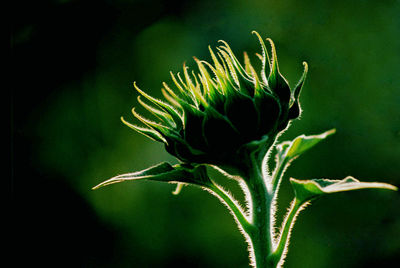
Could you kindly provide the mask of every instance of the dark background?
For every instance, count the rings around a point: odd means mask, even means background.
[[[38,264],[42,267],[242,267],[248,267],[246,245],[227,210],[216,198],[194,187],[185,187],[179,196],[172,196],[174,185],[152,182],[125,183],[94,191],[90,187],[117,174],[140,170],[162,161],[177,162],[164,152],[162,145],[151,141],[127,128],[119,120],[120,115],[131,119],[130,109],[138,104],[132,82],[136,81],[142,89],[159,96],[162,81],[170,82],[169,71],[178,72],[184,62],[193,67],[192,55],[210,61],[207,45],[215,47],[219,38],[227,41],[238,55],[245,50],[252,55],[259,50],[259,44],[250,31],[256,30],[264,37],[271,37],[277,46],[280,69],[293,86],[302,73],[302,61],[307,61],[311,69],[301,98],[304,113],[283,136],[282,140],[291,139],[301,134],[316,134],[335,127],[338,133],[300,158],[289,168],[286,178],[342,178],[351,175],[363,181],[382,181],[399,185],[400,143],[400,1],[255,1],[168,1],[54,0],[50,1],[13,1],[11,45],[12,64],[11,145],[12,172],[11,189],[13,197],[13,251],[19,254],[14,259],[15,267]],[[295,227],[285,267],[390,267],[400,259],[400,197],[398,193],[379,190],[366,190],[329,196],[315,203],[301,214]],[[293,195],[287,179],[282,184],[280,219]]]

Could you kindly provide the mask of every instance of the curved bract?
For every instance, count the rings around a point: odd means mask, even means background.
[[[288,82],[280,73],[274,44],[271,39],[267,39],[271,46],[271,56],[268,52],[265,43],[257,32],[253,32],[258,38],[261,45],[262,53],[257,55],[261,63],[261,71],[257,73],[251,63],[248,55],[244,52],[244,67],[238,60],[227,43],[222,41],[216,52],[209,48],[213,64],[194,58],[198,68],[198,73],[191,71],[184,65],[183,74],[171,75],[174,84],[173,88],[164,83],[162,91],[166,101],[158,100],[147,94],[134,84],[135,88],[146,101],[139,97],[139,102],[157,118],[157,122],[152,121],[145,118],[133,111],[135,117],[144,123],[145,127],[140,127],[129,123],[122,119],[125,124],[139,132],[157,141],[164,143],[168,152],[184,162],[201,164],[230,165],[240,158],[240,149],[245,145],[255,141],[264,141],[256,143],[260,146],[270,146],[277,135],[287,127],[290,120],[297,118],[300,114],[299,96],[307,73],[307,64],[304,62],[304,72],[299,82],[294,88],[290,89]]]

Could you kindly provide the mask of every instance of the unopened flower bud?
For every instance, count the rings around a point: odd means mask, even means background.
[[[288,126],[289,121],[298,117],[300,113],[299,95],[307,73],[307,64],[304,63],[304,72],[299,83],[291,90],[287,81],[280,73],[274,44],[271,39],[267,39],[271,46],[271,58],[264,43],[258,33],[254,32],[259,39],[263,53],[258,56],[261,61],[262,70],[258,75],[245,52],[244,57],[244,67],[238,60],[227,43],[222,41],[216,53],[210,48],[213,64],[195,58],[199,72],[189,72],[188,68],[184,65],[183,74],[171,75],[176,88],[172,89],[165,82],[162,92],[167,102],[153,98],[135,86],[139,93],[153,105],[148,104],[139,97],[139,102],[157,118],[158,123],[142,117],[133,110],[133,114],[147,127],[140,127],[129,123],[123,120],[128,126],[153,139],[164,143],[168,152],[184,162],[203,164],[228,165],[241,155],[237,154],[243,146],[255,141],[271,141],[264,143],[271,145],[278,134]]]

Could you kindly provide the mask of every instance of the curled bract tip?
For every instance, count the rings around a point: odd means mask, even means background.
[[[132,114],[148,128],[147,132],[142,129],[131,127],[166,143],[166,150],[184,162],[193,163],[227,164],[237,157],[244,145],[258,141],[264,141],[259,146],[270,146],[273,139],[289,125],[289,121],[299,117],[300,111],[299,94],[304,82],[307,66],[304,62],[305,70],[297,87],[291,89],[287,81],[279,72],[275,45],[270,38],[265,39],[270,43],[271,47],[270,53],[258,32],[252,31],[257,37],[261,45],[261,53],[257,54],[262,64],[261,72],[255,69],[248,54],[244,52],[244,63],[238,60],[227,42],[219,40],[220,45],[214,52],[210,45],[208,48],[213,61],[209,62],[193,57],[198,69],[198,73],[189,70],[188,66],[184,62],[182,75],[170,73],[176,88],[172,88],[163,83],[163,92],[166,102],[153,98],[138,87],[136,82],[132,83],[143,99],[138,101],[161,122],[150,120],[141,116],[132,108]]]

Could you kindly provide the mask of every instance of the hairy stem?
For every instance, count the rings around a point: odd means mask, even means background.
[[[273,196],[267,180],[264,176],[260,167],[256,161],[252,161],[251,168],[247,171],[248,185],[251,197],[251,208],[252,224],[254,228],[253,232],[249,233],[251,244],[251,252],[250,252],[253,262],[254,267],[259,268],[270,268],[272,267],[267,258],[272,252],[273,248],[272,238],[273,239],[272,229],[271,212],[272,198]]]
[[[268,258],[275,268],[280,262],[282,262],[285,257],[287,250],[292,229],[298,214],[306,205],[295,198],[292,202],[289,211],[284,220],[282,226],[278,242],[276,248],[272,254]]]

